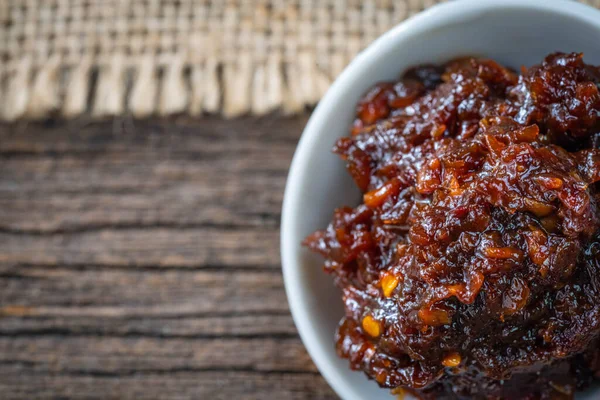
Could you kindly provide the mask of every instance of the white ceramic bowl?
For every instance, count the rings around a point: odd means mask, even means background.
[[[340,397],[346,400],[374,400],[393,399],[388,391],[381,389],[361,373],[349,371],[347,360],[339,359],[335,352],[333,338],[335,329],[343,314],[341,295],[333,285],[330,277],[322,272],[322,260],[301,247],[300,243],[306,235],[327,225],[335,208],[344,205],[356,205],[360,197],[341,160],[330,152],[337,138],[348,135],[356,104],[361,95],[377,81],[395,79],[406,68],[422,63],[438,63],[462,55],[478,55],[492,58],[504,64],[514,67],[539,63],[546,54],[556,51],[584,52],[587,63],[600,64],[600,11],[568,0],[458,0],[436,6],[404,22],[382,36],[356,57],[335,82],[318,105],[304,131],[293,159],[287,182],[283,206],[281,232],[281,251],[286,291],[294,320],[304,344],[321,373]],[[579,395],[578,399],[600,398],[600,391],[594,394]]]

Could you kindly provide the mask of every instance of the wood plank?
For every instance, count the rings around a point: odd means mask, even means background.
[[[312,373],[265,373],[250,371],[195,372],[177,371],[171,372],[167,375],[154,373],[141,373],[130,376],[107,376],[89,375],[83,376],[59,374],[48,375],[32,373],[23,367],[11,366],[0,366],[0,374],[5,378],[0,380],[0,391],[4,400],[28,399],[53,400],[60,398],[98,400],[154,400],[158,398],[165,398],[181,400],[194,399],[227,400],[260,400],[269,399],[302,400],[331,400],[338,399],[321,377]]]
[[[33,159],[0,159],[0,170],[4,171],[0,182],[0,229],[25,233],[46,233],[97,229],[105,227],[146,227],[167,226],[184,227],[208,225],[255,227],[278,227],[285,180],[285,168],[280,174],[267,171],[253,173],[249,176],[221,170],[217,173],[196,161],[144,159],[110,160],[106,158],[91,160],[68,157],[52,158],[37,156]]]
[[[233,370],[313,372],[317,371],[299,339],[295,338],[217,338],[213,339],[128,337],[122,338],[91,336],[69,336],[67,340],[61,335],[28,336],[23,335],[19,337],[0,337],[0,364],[8,365],[13,364],[28,366],[32,372],[54,374],[53,373],[130,375],[140,372],[153,372],[166,373],[179,370],[201,371],[212,370]]]
[[[239,314],[174,317],[101,317],[60,315],[48,316],[39,316],[40,310],[30,310],[26,311],[22,309],[21,313],[30,313],[29,315],[17,317],[13,316],[4,317],[0,324],[0,335],[5,336],[59,334],[64,335],[77,335],[126,336],[140,336],[174,338],[188,338],[201,337],[205,338],[254,337],[298,337],[291,316],[287,311],[279,312],[262,311]]]
[[[205,271],[168,270],[164,271],[104,269],[92,268],[82,270],[59,267],[52,268],[29,266],[6,266],[0,270],[0,306],[0,315],[15,316],[55,317],[140,318],[180,317],[204,315],[222,315],[250,313],[283,313],[288,311],[281,271],[238,271],[227,273],[221,270]]]
[[[257,266],[279,269],[279,231],[273,228],[242,228],[238,229],[208,228],[175,228],[143,228],[123,229],[105,228],[88,232],[61,233],[41,236],[28,234],[0,233],[0,263],[51,265],[72,265],[91,264],[121,266],[198,267],[207,266],[211,267],[224,266],[236,267]]]
[[[0,154],[56,154],[71,153],[102,154],[100,153],[143,151],[149,149],[160,149],[172,153],[176,151],[187,153],[201,150],[210,142],[223,143],[233,146],[246,139],[253,142],[262,144],[263,149],[273,143],[289,143],[294,147],[308,119],[308,114],[290,117],[242,118],[227,121],[217,117],[208,117],[201,119],[180,118],[176,119],[155,119],[136,121],[125,118],[118,118],[102,121],[76,120],[67,122],[51,120],[43,124],[37,123],[0,124]]]

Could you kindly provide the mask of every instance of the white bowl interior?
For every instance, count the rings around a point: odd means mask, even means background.
[[[600,64],[600,49],[597,42],[600,37],[600,12],[566,0],[539,1],[535,0],[465,0],[437,6],[390,31],[357,57],[334,84],[313,114],[304,132],[293,161],[286,189],[282,219],[282,257],[286,287],[293,316],[304,343],[321,372],[340,396],[345,399],[391,399],[389,392],[381,389],[373,382],[367,380],[362,373],[349,371],[347,360],[338,359],[334,351],[333,334],[342,315],[342,304],[339,291],[333,286],[331,278],[322,272],[322,260],[301,247],[300,243],[304,237],[317,229],[324,228],[330,220],[334,209],[342,205],[357,205],[359,194],[341,161],[330,151],[336,139],[348,134],[356,103],[365,90],[378,81],[397,78],[404,69],[421,63],[442,62],[461,55],[475,55],[488,57],[515,68],[540,62],[545,55],[555,51],[584,52],[587,63]],[[581,394],[578,399],[598,397]]]

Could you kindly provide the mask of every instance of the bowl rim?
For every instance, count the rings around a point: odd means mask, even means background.
[[[299,271],[302,266],[297,260],[298,245],[292,233],[295,228],[298,217],[295,212],[300,206],[299,200],[302,189],[298,183],[302,181],[311,157],[311,151],[316,144],[321,128],[325,123],[336,104],[344,98],[344,93],[349,85],[367,71],[373,58],[404,38],[431,30],[441,25],[471,18],[481,13],[492,10],[513,9],[524,9],[542,12],[561,13],[592,25],[600,26],[600,10],[572,0],[546,0],[542,2],[538,0],[454,0],[435,5],[403,21],[379,37],[353,59],[334,82],[314,110],[300,138],[292,160],[287,178],[283,200],[280,230],[280,250],[285,290],[291,313],[301,339],[309,354],[319,371],[339,397],[346,400],[360,400],[350,387],[342,384],[346,379],[329,361],[329,357],[323,353],[318,336],[315,332],[304,290],[299,283]]]

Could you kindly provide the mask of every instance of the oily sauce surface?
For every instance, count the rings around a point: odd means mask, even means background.
[[[541,64],[517,73],[490,60],[470,58],[457,59],[442,66],[419,66],[408,71],[400,81],[376,84],[360,101],[350,136],[340,139],[333,150],[347,163],[347,169],[363,193],[362,205],[336,209],[330,226],[307,237],[304,244],[325,257],[325,269],[343,291],[345,313],[336,335],[337,352],[385,388],[405,387],[425,399],[540,399],[571,398],[576,390],[590,383],[600,369],[600,215],[598,210],[600,170],[600,68],[584,64],[582,54],[550,54]]]

